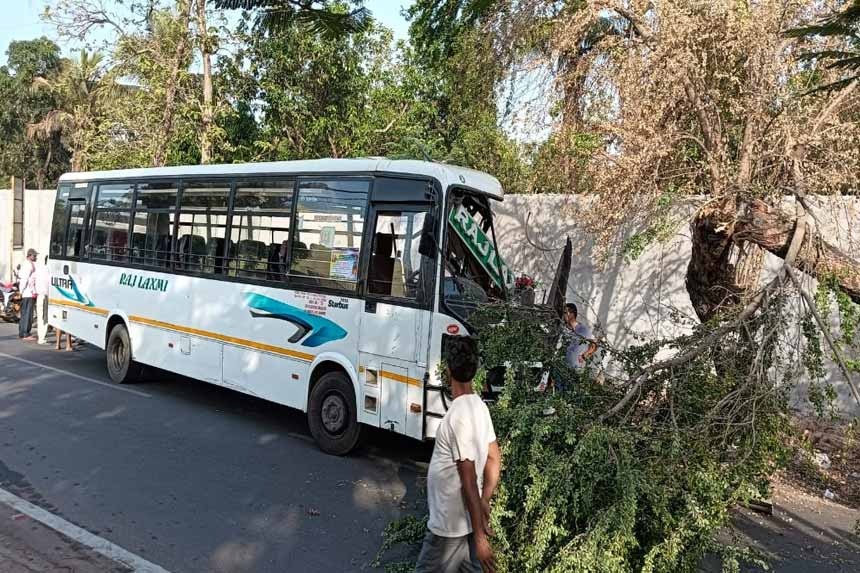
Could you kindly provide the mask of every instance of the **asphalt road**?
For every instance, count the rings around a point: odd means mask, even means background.
[[[15,325],[0,324],[0,487],[175,573],[186,572],[368,571],[386,523],[423,503],[422,476],[431,452],[429,446],[380,431],[371,432],[360,451],[344,458],[325,455],[313,445],[302,413],[218,387],[163,373],[152,374],[151,380],[131,386],[113,386],[105,372],[103,352],[88,348],[68,354],[17,340]]]

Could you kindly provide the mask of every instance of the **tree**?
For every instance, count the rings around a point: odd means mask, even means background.
[[[698,316],[705,322],[743,299],[743,293],[756,284],[739,275],[755,246],[785,254],[788,237],[778,247],[762,240],[772,231],[767,220],[756,215],[765,201],[777,214],[787,191],[803,199],[806,193],[839,193],[858,184],[857,132],[848,110],[858,103],[851,87],[833,97],[808,100],[799,97],[812,77],[798,62],[798,45],[785,41],[781,30],[803,15],[796,4],[772,0],[741,9],[720,3],[690,11],[680,2],[664,2],[641,13],[612,4],[615,14],[627,22],[632,32],[629,37],[617,37],[592,56],[590,72],[608,86],[605,101],[620,108],[592,124],[612,150],[596,154],[588,169],[604,202],[600,211],[601,237],[607,240],[620,224],[639,219],[662,195],[706,194],[712,198],[691,222],[694,244],[687,285]],[[859,268],[844,264],[845,258],[828,256],[833,250],[815,232],[810,228],[797,263],[819,278],[834,272],[850,281]],[[596,2],[558,30],[557,42],[575,43],[606,7]],[[815,73],[828,78],[833,72],[818,66]],[[606,226],[607,218],[616,226]]]
[[[152,166],[160,166],[164,165],[170,140],[173,134],[177,103],[177,92],[181,78],[181,74],[187,73],[190,41],[188,30],[191,14],[191,0],[177,0],[176,39],[165,88],[164,106],[159,133],[152,161]]]
[[[205,164],[211,161],[213,152],[212,134],[214,115],[212,69],[211,64],[212,42],[207,25],[206,8],[206,0],[196,0],[196,12],[198,32],[198,40],[200,47],[203,77],[202,84],[203,97],[201,119],[201,140],[200,144],[201,154],[201,163]]]
[[[272,31],[285,30],[298,25],[306,28],[315,33],[333,37],[340,35],[367,31],[372,23],[371,12],[361,5],[361,1],[352,1],[358,6],[350,11],[346,7],[347,3],[336,0],[313,1],[309,0],[214,0],[215,8],[229,10],[233,9],[252,10],[257,12],[256,23],[259,28]]]
[[[7,65],[0,68],[0,127],[4,134],[0,146],[0,173],[5,176],[23,177],[25,181],[35,183],[37,187],[44,188],[55,180],[63,172],[67,170],[68,156],[57,135],[37,142],[26,137],[26,129],[29,124],[39,121],[49,111],[58,107],[53,94],[31,90],[36,77],[54,78],[61,71],[62,63],[59,47],[47,38],[31,40],[10,42],[7,52]]]
[[[260,23],[248,23],[238,32],[243,46],[230,58],[219,59],[219,91],[236,109],[253,102],[253,115],[259,118],[258,132],[255,136],[253,158],[261,160],[387,155],[420,157],[420,149],[433,146],[432,130],[429,124],[435,112],[421,95],[421,90],[432,84],[407,62],[392,51],[392,33],[373,24],[366,31],[338,36],[309,31],[306,27],[298,24],[275,30],[260,29]]]
[[[114,90],[114,78],[105,74],[102,55],[81,50],[77,60],[66,60],[59,74],[53,77],[38,76],[34,80],[32,90],[44,90],[51,94],[59,106],[49,111],[38,121],[27,126],[28,137],[35,140],[50,141],[58,135],[71,153],[71,171],[85,171],[88,166],[88,138],[103,111],[103,107]]]
[[[835,90],[846,87],[851,83],[860,80],[860,0],[853,0],[842,9],[821,19],[817,23],[792,29],[787,32],[788,37],[804,38],[812,43],[819,40],[836,39],[841,44],[833,48],[823,47],[804,53],[802,59],[823,62],[830,69],[844,71],[844,76],[822,86],[818,86],[815,90]]]

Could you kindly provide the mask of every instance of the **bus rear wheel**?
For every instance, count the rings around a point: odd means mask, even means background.
[[[132,360],[130,339],[128,331],[124,324],[116,324],[109,333],[106,349],[106,358],[108,373],[113,381],[121,384],[135,382],[141,378],[143,371],[143,366]]]
[[[345,455],[355,448],[359,441],[361,432],[361,424],[357,421],[356,401],[353,387],[348,378],[341,372],[331,372],[322,376],[312,389],[308,407],[308,421],[311,433],[318,445],[324,452],[335,455]]]

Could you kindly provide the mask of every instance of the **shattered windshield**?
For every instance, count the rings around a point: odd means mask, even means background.
[[[479,305],[495,300],[504,300],[505,290],[512,283],[513,277],[497,251],[492,228],[492,215],[487,198],[455,188],[451,193],[451,199],[448,204],[447,223],[447,236],[445,256],[444,303],[459,319],[466,320]]]

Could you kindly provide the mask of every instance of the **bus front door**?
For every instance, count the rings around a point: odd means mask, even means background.
[[[428,207],[420,206],[374,204],[371,210],[372,251],[367,260],[364,307],[362,311],[359,344],[362,394],[359,398],[359,420],[420,439],[422,435],[423,379],[426,372],[429,329],[431,316],[427,300],[432,300],[432,286],[427,286],[433,270],[432,259],[423,256],[417,251]]]

